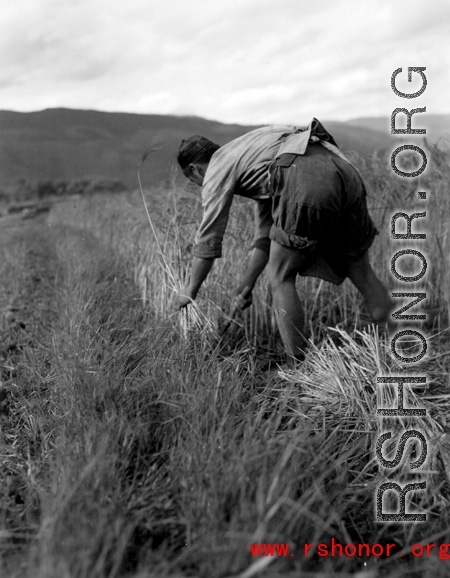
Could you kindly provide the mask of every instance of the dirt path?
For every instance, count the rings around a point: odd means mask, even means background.
[[[26,348],[41,343],[43,334],[50,324],[58,288],[58,281],[66,268],[67,261],[72,256],[60,250],[62,239],[71,236],[73,248],[90,252],[96,249],[94,239],[82,231],[72,228],[68,231],[62,227],[53,227],[48,224],[47,214],[39,213],[34,218],[17,216],[0,218],[0,380],[4,388],[8,386],[15,373],[14,367],[16,360],[22,358]]]
[[[25,407],[31,403],[28,399],[30,379],[29,364],[30,352],[40,346],[43,335],[50,324],[58,264],[54,248],[54,237],[46,222],[46,216],[40,215],[35,219],[7,218],[0,221],[0,452],[0,521],[2,536],[0,543],[0,553],[7,553],[6,560],[19,556],[22,546],[33,533],[37,520],[33,513],[37,514],[35,505],[36,497],[30,489],[28,475],[30,454],[33,450],[32,440],[21,435],[21,427],[27,415]],[[2,569],[8,571],[8,564]]]
[[[88,232],[70,225],[50,225],[46,215],[41,214],[32,219],[1,219],[0,224],[0,576],[11,578],[30,577],[40,564],[42,576],[47,577],[60,558],[82,566],[85,558],[77,555],[78,548],[90,549],[90,538],[82,528],[96,518],[87,514],[78,524],[78,532],[73,532],[72,512],[66,500],[75,484],[79,490],[84,483],[89,487],[90,480],[84,473],[79,482],[75,481],[92,459],[98,460],[96,445],[110,439],[109,457],[120,450],[120,463],[129,458],[127,448],[113,436],[121,434],[123,405],[118,406],[114,396],[105,393],[111,386],[119,397],[125,379],[147,355],[148,338],[138,332],[146,328],[140,298],[122,264],[117,265],[115,253]],[[96,507],[97,501],[89,494],[80,511]],[[40,542],[55,550],[40,557]],[[138,431],[133,421],[128,438],[132,444]],[[55,525],[60,523],[63,530],[50,533],[48,519]],[[102,514],[117,507],[112,501],[100,509]],[[105,483],[110,480],[109,461],[104,471]],[[138,419],[131,397],[131,419]],[[70,547],[72,539],[79,540],[76,547]],[[149,435],[145,426],[142,436],[146,440]],[[126,527],[135,522],[123,519]]]
[[[0,575],[16,576],[24,550],[40,527],[39,498],[36,492],[36,464],[42,448],[42,436],[46,435],[39,418],[45,410],[46,389],[53,370],[51,360],[51,337],[52,323],[58,315],[57,304],[68,263],[76,253],[80,260],[86,251],[95,252],[95,239],[87,239],[81,230],[49,226],[46,214],[40,214],[33,218],[3,218],[0,222]]]
[[[13,220],[3,224],[0,233],[0,362],[2,369],[1,378],[5,388],[11,379],[15,362],[25,348],[38,338],[38,334],[48,324],[51,313],[55,287],[56,272],[58,263],[55,251],[55,239],[52,231],[48,228],[44,215],[35,219]]]
[[[42,343],[52,318],[58,265],[55,249],[55,236],[48,226],[45,215],[40,215],[33,219],[7,218],[0,221],[0,449],[0,524],[1,528],[0,553],[5,555],[0,570],[9,575],[10,562],[17,568],[22,549],[36,530],[38,522],[37,498],[30,484],[30,458],[37,444],[27,433],[24,423],[31,416],[30,408],[33,404],[35,378],[30,361],[35,350],[43,347]],[[42,372],[46,368],[39,368],[38,372]]]

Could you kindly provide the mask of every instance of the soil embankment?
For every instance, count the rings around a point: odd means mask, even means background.
[[[12,558],[19,557],[23,547],[34,533],[38,520],[38,499],[30,479],[34,476],[31,465],[34,453],[38,451],[39,435],[31,434],[35,428],[33,405],[37,403],[35,394],[46,381],[45,354],[42,350],[52,317],[58,266],[53,233],[46,224],[44,214],[34,219],[24,219],[20,216],[2,218],[0,223],[0,440],[2,451],[0,474],[0,495],[2,522],[2,550],[6,553],[4,570],[8,570]],[[32,364],[37,350],[41,350],[38,357],[42,360],[37,367]]]

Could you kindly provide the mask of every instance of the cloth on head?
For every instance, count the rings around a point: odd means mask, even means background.
[[[180,145],[177,160],[182,170],[184,170],[188,165],[196,160],[200,155],[205,153],[210,149],[212,154],[220,147],[208,139],[200,135],[193,135],[187,139],[183,139]]]

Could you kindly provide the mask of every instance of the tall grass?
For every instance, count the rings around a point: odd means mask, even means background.
[[[185,284],[191,256],[190,250],[202,213],[198,188],[194,186],[182,184],[173,176],[170,186],[147,190],[147,203],[158,239],[157,244],[147,221],[139,190],[129,195],[116,195],[107,200],[102,196],[81,201],[72,215],[66,207],[54,213],[54,220],[73,221],[111,243],[133,266],[135,280],[140,288],[143,300],[164,316],[170,313],[172,298],[177,289]],[[427,274],[422,282],[414,284],[414,290],[427,291],[426,307],[439,309],[429,318],[443,326],[447,323],[450,304],[449,241],[448,237],[450,205],[448,190],[448,164],[445,154],[433,145],[428,145],[429,167],[420,178],[411,180],[396,176],[387,164],[377,157],[363,158],[356,156],[352,160],[358,167],[367,185],[369,210],[380,232],[371,250],[371,261],[377,273],[386,285],[394,291],[407,291],[405,284],[395,279],[390,271],[391,259],[398,250],[408,248],[419,250],[426,256],[428,264]],[[229,297],[245,267],[251,242],[253,217],[251,203],[236,197],[226,235],[223,258],[215,261],[213,272],[201,293],[199,303],[207,318],[217,323],[218,315],[229,309]],[[329,325],[338,325],[349,330],[362,319],[368,321],[356,291],[348,280],[340,288],[313,278],[298,278],[298,289],[303,301],[313,338],[322,338]],[[272,333],[274,328],[267,282],[264,276],[255,289],[255,305],[250,311],[245,324],[247,335],[256,340],[259,335]],[[426,212],[426,218],[414,219],[412,231],[426,232],[427,240],[392,241],[391,234],[391,216],[398,211],[410,214]],[[416,260],[402,258],[400,271],[407,273],[418,266]],[[397,232],[406,232],[405,223],[401,218],[397,223]],[[417,199],[418,190],[427,191],[427,201]],[[143,186],[151,176],[143,174]],[[161,252],[164,256],[163,267],[161,261]]]
[[[430,265],[426,288],[441,312],[430,329],[433,349],[417,368],[431,377],[427,387],[408,392],[408,404],[428,408],[428,417],[413,422],[431,440],[422,478],[427,480],[427,491],[415,496],[414,507],[428,514],[427,524],[376,524],[374,492],[385,477],[373,450],[381,428],[375,412],[377,405],[376,376],[404,371],[391,354],[386,339],[370,326],[356,292],[347,282],[337,288],[313,279],[298,280],[314,340],[301,371],[273,378],[266,372],[267,361],[279,361],[280,351],[266,279],[259,281],[251,310],[230,329],[229,339],[218,341],[219,320],[228,314],[230,293],[245,266],[252,211],[245,202],[234,205],[223,258],[217,262],[199,300],[200,324],[185,326],[171,308],[174,278],[181,287],[189,266],[190,248],[201,212],[196,189],[174,185],[147,193],[147,201],[165,263],[163,267],[139,194],[100,197],[55,207],[49,221],[56,237],[61,270],[54,323],[46,334],[47,353],[36,347],[30,365],[45,371],[46,391],[40,393],[40,438],[30,466],[35,473],[29,482],[39,498],[39,510],[34,541],[29,549],[27,577],[180,576],[328,576],[361,572],[359,576],[445,575],[446,562],[433,557],[414,558],[410,553],[411,543],[448,541],[449,498],[447,477],[448,339],[444,330],[448,300],[448,267],[442,267],[436,244],[448,255],[447,234],[449,207],[445,188],[448,169],[435,163],[420,186],[429,192],[429,236],[425,242]],[[413,211],[417,204],[407,182],[394,180],[379,160],[358,161],[368,185],[369,199],[380,233],[371,252],[376,271],[393,287],[388,271],[394,249],[389,238],[389,219],[394,209]],[[395,557],[381,558],[318,557],[316,546],[333,538],[342,543],[396,543]],[[290,543],[294,557],[251,559],[249,543]],[[407,420],[391,420],[392,429],[399,432],[412,424]],[[392,392],[387,388],[377,406],[392,404]],[[397,479],[412,479],[403,463],[395,473]],[[303,557],[303,544],[314,543],[310,557]]]

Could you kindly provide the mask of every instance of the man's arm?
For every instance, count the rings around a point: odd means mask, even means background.
[[[255,285],[258,278],[268,263],[270,250],[270,243],[269,234],[272,223],[272,217],[271,210],[272,202],[269,197],[268,199],[258,199],[255,204],[255,230],[253,248],[246,270],[238,286],[233,293],[233,308],[237,307],[242,309],[250,305],[251,301],[251,293]]]
[[[204,211],[202,220],[196,235],[193,250],[193,258],[189,284],[179,292],[176,307],[180,309],[185,307],[195,299],[202,284],[211,270],[215,258],[220,258],[222,254],[222,242],[228,220],[230,208],[233,200],[235,177],[232,171],[233,165],[231,167],[220,158],[216,158],[217,152],[213,160],[209,163],[206,171],[201,193]]]
[[[189,285],[184,288],[179,292],[177,300],[176,308],[181,309],[185,307],[195,299],[200,288],[213,266],[214,258],[206,258],[194,257],[192,263],[190,280]]]

